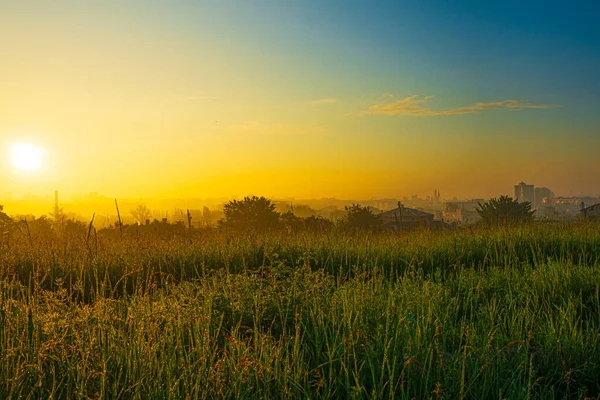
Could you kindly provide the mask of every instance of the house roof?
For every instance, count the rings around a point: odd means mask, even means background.
[[[408,216],[415,217],[432,217],[435,215],[418,210],[410,208],[403,207],[402,210],[402,216],[404,217]],[[383,217],[393,217],[396,215],[400,215],[399,210],[399,208],[397,208],[378,214]]]

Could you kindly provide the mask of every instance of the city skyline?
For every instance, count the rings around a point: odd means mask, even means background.
[[[110,196],[96,192],[74,195],[65,199],[58,190],[50,194],[40,195],[29,194],[19,198],[13,197],[11,193],[4,193],[0,203],[9,207],[5,211],[14,216],[30,215],[37,216],[48,214],[50,207],[66,207],[72,217],[84,220],[95,214],[113,215],[115,211],[115,200],[127,211],[139,205],[149,206],[153,212],[167,215],[174,210],[190,209],[197,210],[206,206],[213,210],[220,210],[225,203],[235,199],[240,200],[247,196],[206,197],[164,198],[142,197],[128,198]],[[490,199],[482,197],[459,198],[451,195],[445,196],[436,188],[432,193],[423,195],[416,194],[387,197],[349,198],[305,198],[265,196],[277,204],[296,205],[309,205],[318,209],[332,207],[339,209],[355,203],[369,206],[381,211],[392,209],[401,204],[421,208],[438,209],[459,204],[468,204],[472,208]],[[514,194],[501,193],[492,197],[509,196],[520,202],[527,201],[531,203],[532,209],[537,210],[540,217],[544,218],[547,213],[557,211],[552,207],[559,206],[572,213],[573,205],[578,206],[585,201],[587,205],[600,204],[600,195],[584,194],[569,196],[554,193],[551,189],[521,182],[513,187]],[[519,187],[529,188],[528,197],[524,199],[520,194]],[[472,212],[476,216],[474,208]],[[178,216],[172,216],[177,220]]]

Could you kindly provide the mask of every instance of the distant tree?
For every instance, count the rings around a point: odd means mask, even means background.
[[[131,214],[134,219],[138,224],[143,225],[151,218],[151,213],[147,206],[143,204],[139,204],[132,212],[131,210]]]
[[[211,210],[206,206],[204,206],[202,212],[202,218],[206,226],[211,226],[212,224],[213,223]]]
[[[342,210],[335,206],[328,206],[317,211],[317,214],[325,218],[329,219],[333,221],[343,220],[346,216],[346,211]]]
[[[3,211],[4,208],[3,205],[0,205],[0,228],[3,231],[7,228],[11,226],[13,222],[11,218],[5,213]]]
[[[309,231],[316,232],[322,232],[331,230],[333,228],[334,224],[332,220],[325,218],[321,216],[310,216],[303,219],[305,228]]]
[[[53,221],[53,225],[56,229],[56,227],[60,228],[64,226],[65,221],[67,220],[67,216],[63,209],[57,205],[55,205],[53,209],[49,214]]]
[[[267,231],[278,227],[280,214],[275,210],[275,206],[271,201],[264,197],[259,197],[253,196],[251,197],[245,197],[242,201],[234,200],[225,204],[223,209],[224,217],[220,221],[220,225],[224,227],[239,231]]]
[[[75,235],[84,235],[87,231],[88,227],[85,222],[78,221],[74,219],[65,220],[64,231],[67,235],[77,236]]]
[[[37,237],[44,238],[48,238],[53,236],[53,223],[47,216],[43,215],[38,218],[35,218],[31,220],[27,219],[27,224],[32,235]],[[56,221],[53,222],[56,223]]]
[[[369,206],[362,206],[359,204],[352,204],[352,206],[346,206],[345,208],[346,214],[344,222],[346,226],[353,229],[370,230],[379,230],[382,226],[382,222],[379,216],[375,215]]]
[[[289,201],[272,201],[272,202],[275,206],[275,210],[281,214],[292,211],[292,208],[295,208],[291,202]]]
[[[291,211],[286,211],[288,212],[283,213],[280,215],[280,219],[281,223],[290,229],[295,231],[301,228],[303,224],[303,219],[297,216]]]
[[[293,207],[293,211],[294,215],[295,215],[302,218],[308,218],[306,217],[316,216],[317,214],[316,210],[307,205],[300,204],[298,205],[294,205]]]
[[[498,198],[493,198],[483,204],[479,203],[479,207],[477,208],[477,212],[488,226],[495,225],[502,223],[516,223],[531,222],[535,211],[530,210],[532,206],[530,202],[520,202],[508,196],[501,196]]]
[[[7,214],[3,212],[4,206],[2,205],[0,205],[0,224],[5,223],[11,222],[12,220]]]

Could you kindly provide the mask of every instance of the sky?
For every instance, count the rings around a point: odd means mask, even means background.
[[[256,195],[304,198],[374,198],[432,194],[438,188],[444,197],[492,197],[512,193],[512,187],[521,181],[550,188],[559,195],[600,194],[600,163],[596,160],[600,145],[600,31],[597,26],[600,4],[592,1],[478,1],[226,0],[204,1],[106,0],[101,2],[0,0],[0,193],[47,195],[58,189],[65,195],[96,192],[116,197],[204,197]],[[26,169],[15,158],[15,148],[26,147],[39,163]]]

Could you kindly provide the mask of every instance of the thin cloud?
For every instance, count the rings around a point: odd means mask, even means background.
[[[389,103],[374,104],[358,115],[384,115],[393,116],[397,115],[412,116],[434,116],[451,115],[470,114],[493,109],[508,109],[512,110],[533,109],[546,109],[556,107],[555,105],[535,104],[523,102],[516,100],[508,100],[493,102],[478,102],[471,106],[442,110],[430,109],[426,103],[434,96],[427,96],[421,99],[415,95]]]
[[[309,102],[309,104],[314,105],[329,105],[338,103],[341,101],[337,98],[324,98],[322,99],[314,100]]]

